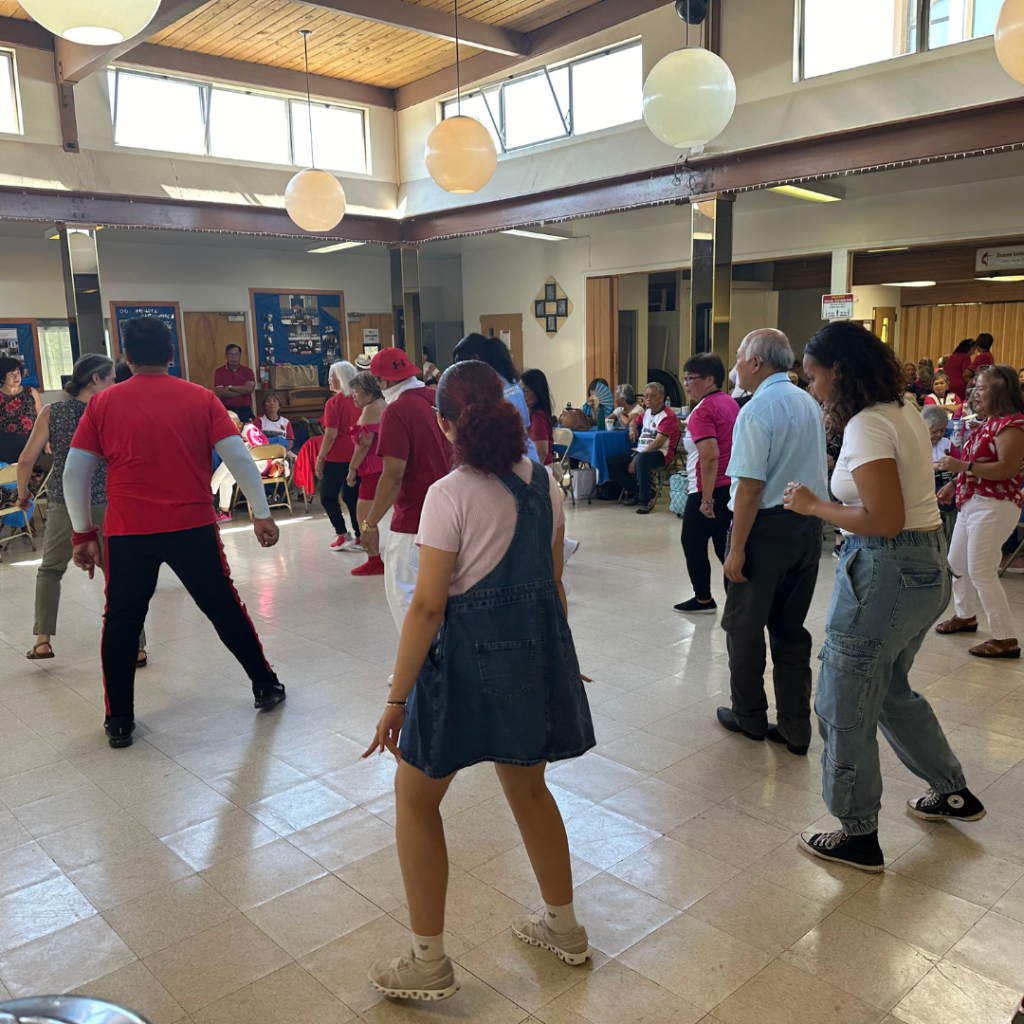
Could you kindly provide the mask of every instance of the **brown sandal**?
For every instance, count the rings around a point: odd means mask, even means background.
[[[969,653],[975,656],[985,658],[1007,658],[1018,659],[1022,654],[1016,638],[1007,639],[992,639],[969,649]]]
[[[935,632],[942,634],[951,634],[959,632],[977,632],[978,628],[978,623],[976,617],[966,618],[961,618],[955,615],[949,619],[935,625]]]
[[[55,655],[51,644],[45,642],[34,645],[31,651],[27,652],[26,658],[30,660],[40,660],[53,659]],[[49,653],[39,653],[39,647],[49,647]]]

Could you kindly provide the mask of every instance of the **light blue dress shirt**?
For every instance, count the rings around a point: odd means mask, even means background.
[[[730,509],[734,508],[736,490],[741,477],[759,480],[764,483],[759,509],[783,506],[783,490],[790,481],[803,483],[819,497],[827,496],[827,462],[822,410],[818,403],[806,392],[791,383],[786,373],[779,372],[768,377],[759,385],[750,401],[743,406],[735,423],[731,456],[727,472],[731,479]]]

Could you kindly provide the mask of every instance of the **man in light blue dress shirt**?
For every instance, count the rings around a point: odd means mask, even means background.
[[[729,467],[733,523],[725,566],[727,598],[721,626],[726,631],[730,665],[732,706],[717,709],[720,724],[749,738],[784,743],[794,754],[805,754],[810,741],[811,637],[803,624],[813,596],[821,554],[822,520],[799,516],[783,508],[783,490],[790,481],[804,483],[817,494],[827,494],[827,468],[822,410],[814,398],[791,383],[787,375],[794,358],[786,335],[772,328],[750,332],[739,346],[736,367],[739,384],[754,395],[736,418]],[[767,627],[771,647],[778,724],[768,723],[764,676],[766,657],[764,631]]]

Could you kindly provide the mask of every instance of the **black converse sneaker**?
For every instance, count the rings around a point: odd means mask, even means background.
[[[921,819],[934,821],[945,820],[976,821],[984,817],[987,812],[979,799],[966,788],[949,794],[940,794],[929,788],[927,795],[909,800],[907,805],[909,813]]]
[[[884,870],[884,858],[878,842],[877,831],[864,835],[846,835],[842,830],[828,833],[813,833],[807,830],[799,838],[799,846],[807,852],[822,859],[846,865],[866,872],[877,873]]]

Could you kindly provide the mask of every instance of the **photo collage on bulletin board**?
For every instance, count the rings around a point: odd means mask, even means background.
[[[253,289],[251,295],[259,361],[261,368],[282,364],[317,365],[324,368],[344,356],[344,301],[342,292],[295,292],[261,291]]]
[[[20,360],[24,367],[22,382],[23,386],[40,388],[42,386],[36,321],[32,319],[20,320],[6,319],[0,321],[0,357],[10,357]]]
[[[179,304],[175,302],[155,302],[151,303],[133,302],[110,302],[111,322],[114,336],[113,343],[115,360],[120,357],[122,351],[120,340],[124,325],[128,320],[139,317],[152,317],[164,321],[172,335],[173,357],[168,373],[179,378],[183,376],[181,356],[181,324]]]
[[[554,278],[548,278],[543,288],[538,294],[534,302],[534,315],[542,328],[549,337],[554,337],[561,328],[573,309],[572,305],[565,293]]]

